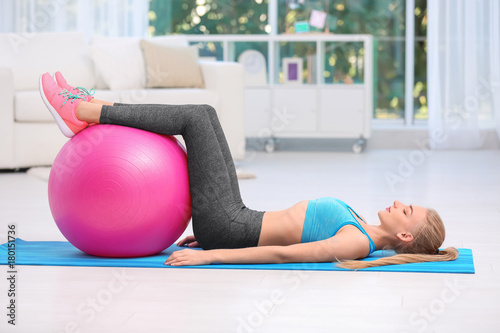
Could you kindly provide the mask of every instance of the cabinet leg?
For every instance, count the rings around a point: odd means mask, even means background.
[[[275,151],[277,142],[278,141],[274,138],[270,138],[266,140],[265,145],[265,150],[267,153],[271,153]]]
[[[361,138],[353,144],[352,148],[354,153],[358,154],[362,152],[366,146],[366,139],[362,138]]]

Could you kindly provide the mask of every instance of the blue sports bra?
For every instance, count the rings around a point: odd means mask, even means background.
[[[325,197],[314,200],[310,200],[307,207],[303,230],[302,234],[301,243],[305,243],[327,239],[335,235],[339,229],[346,225],[354,225],[364,234],[368,237],[370,248],[370,254],[376,249],[373,241],[364,229],[356,219],[349,209],[351,209],[357,217],[361,218],[353,209],[341,200],[329,197]]]

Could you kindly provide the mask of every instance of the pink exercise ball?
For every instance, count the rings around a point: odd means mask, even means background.
[[[72,138],[64,145],[54,161],[49,177],[48,194],[51,212],[59,230],[71,244],[87,254],[106,257],[136,257],[152,255],[161,252],[170,246],[180,237],[187,227],[191,216],[191,201],[189,187],[186,151],[175,137],[162,135],[133,128],[114,125],[95,125],[87,128]]]

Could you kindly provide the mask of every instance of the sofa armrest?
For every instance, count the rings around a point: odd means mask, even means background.
[[[231,153],[234,159],[239,160],[243,160],[245,156],[244,110],[244,69],[241,64],[233,62],[205,61],[200,61],[206,89],[215,92],[218,97],[218,107],[217,111],[221,125],[226,136]]]
[[[14,168],[14,89],[13,74],[11,68],[0,67],[0,169]]]

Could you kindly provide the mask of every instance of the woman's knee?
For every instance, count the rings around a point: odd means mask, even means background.
[[[208,104],[202,104],[202,106],[207,113],[211,118],[218,118],[217,112],[216,111],[214,107]]]
[[[189,109],[188,116],[188,121],[195,124],[202,124],[204,123],[209,124],[210,122],[210,118],[206,109],[203,105],[193,105],[193,107]]]

